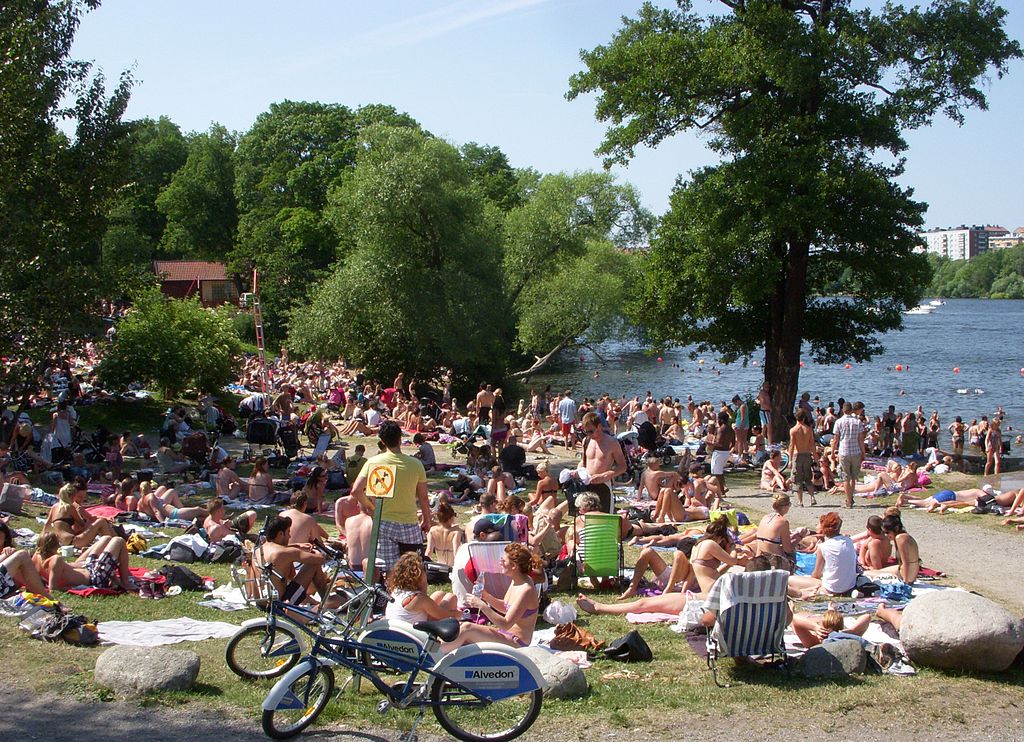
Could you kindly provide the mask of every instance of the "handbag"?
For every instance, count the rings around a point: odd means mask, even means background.
[[[647,662],[653,660],[653,653],[649,646],[638,631],[633,630],[608,645],[604,650],[605,656],[612,660],[626,662]]]
[[[604,646],[604,642],[599,641],[587,630],[580,627],[574,622],[569,622],[558,625],[555,630],[555,636],[549,643],[550,647],[557,651],[585,651],[591,653],[601,650]]]
[[[687,591],[687,601],[683,610],[680,615],[678,624],[683,627],[684,632],[694,631],[701,627],[703,615],[705,611],[704,606],[704,601],[696,598],[692,592]]]

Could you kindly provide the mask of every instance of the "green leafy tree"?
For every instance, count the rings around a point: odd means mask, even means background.
[[[461,147],[460,151],[466,163],[471,179],[478,184],[486,197],[502,211],[508,211],[522,203],[523,195],[519,188],[519,178],[515,169],[511,167],[506,156],[499,148],[470,142]]]
[[[70,60],[69,54],[82,13],[97,6],[97,2],[18,0],[0,4],[0,311],[0,354],[9,360],[0,368],[0,385],[24,402],[46,364],[78,344],[95,322],[108,284],[101,254],[101,242],[106,226],[104,209],[119,183],[116,150],[127,129],[121,120],[129,95],[132,80],[125,75],[108,98],[102,75],[93,75],[88,64]]]
[[[493,378],[505,370],[508,322],[499,271],[501,239],[497,214],[474,186],[456,148],[413,128],[371,126],[361,134],[356,167],[346,173],[330,197],[330,216],[337,232],[350,235],[352,248],[334,274],[314,290],[310,303],[292,312],[289,341],[294,350],[311,358],[343,358],[375,375],[388,376],[400,370],[428,379],[445,366],[464,379]]]
[[[611,162],[628,162],[638,145],[654,146],[679,131],[701,131],[723,162],[680,179],[646,265],[646,297],[636,310],[656,343],[692,344],[728,357],[749,355],[763,345],[765,378],[779,410],[791,410],[797,388],[802,342],[809,343],[811,357],[823,363],[866,359],[881,349],[876,334],[901,326],[901,310],[916,302],[929,277],[926,259],[913,251],[923,206],[894,181],[902,171],[903,131],[928,124],[940,111],[960,123],[967,108],[987,105],[980,83],[991,69],[1001,77],[1021,49],[1004,34],[1005,11],[990,0],[938,0],[927,8],[854,9],[848,0],[721,0],[721,15],[695,14],[689,0],[680,0],[676,11],[645,4],[608,44],[582,54],[586,70],[571,78],[569,98],[596,91],[598,119],[611,123],[599,151]],[[848,269],[854,275],[840,298],[819,292]]]
[[[188,158],[157,198],[156,205],[160,213],[166,217],[167,223],[160,242],[160,253],[179,257],[224,261],[232,248],[238,220],[234,189],[234,170],[233,157],[236,144],[235,137],[222,126],[214,124],[208,132],[197,134],[190,138]]]
[[[561,174],[525,178],[527,200],[505,216],[504,284],[516,317],[516,348],[538,359],[530,368],[516,374],[521,377],[539,370],[563,349],[583,343],[597,343],[607,338],[617,326],[610,318],[622,316],[628,289],[636,286],[635,262],[620,251],[647,244],[655,218],[640,205],[638,193],[629,185],[617,184],[611,174],[586,172],[571,175]],[[596,274],[607,269],[609,276]]]
[[[235,364],[241,352],[241,344],[233,329],[230,312],[204,309],[197,299],[172,300],[165,297],[157,290],[148,290],[135,299],[132,311],[118,323],[116,336],[99,367],[100,378],[107,384],[117,387],[138,383],[156,385],[168,398],[190,388],[203,392],[217,391],[234,378]]]
[[[929,260],[935,270],[929,292],[937,296],[963,298],[1024,299],[1024,244],[1009,249],[986,252],[969,260],[957,261],[929,254]]]
[[[185,164],[188,153],[188,142],[178,126],[165,116],[157,120],[143,119],[129,123],[127,136],[122,140],[119,150],[122,183],[111,197],[107,210],[108,226],[103,238],[104,260],[117,265],[148,265],[155,253],[163,257],[177,257],[174,253],[158,251],[166,226],[166,218],[156,205],[159,194],[170,182],[175,173]]]

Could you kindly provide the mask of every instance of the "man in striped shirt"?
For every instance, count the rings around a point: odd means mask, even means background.
[[[866,429],[860,418],[853,414],[853,405],[849,402],[845,402],[843,406],[843,416],[835,423],[834,434],[838,441],[838,449],[839,468],[844,474],[843,486],[847,508],[852,508],[854,490],[865,453],[864,445],[866,433]]]

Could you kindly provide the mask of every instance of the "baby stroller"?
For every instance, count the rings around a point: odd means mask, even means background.
[[[187,436],[181,443],[181,453],[189,459],[193,465],[200,466],[205,466],[210,457],[210,442],[205,432],[196,432]]]
[[[277,434],[285,454],[290,458],[295,458],[299,452],[300,444],[298,429],[294,423],[290,422],[282,422],[278,428]]]

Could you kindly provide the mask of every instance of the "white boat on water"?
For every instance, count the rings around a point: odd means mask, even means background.
[[[930,300],[929,305],[933,307],[937,307],[945,305],[945,302],[942,300]]]
[[[934,311],[935,307],[925,304],[904,311],[903,314],[908,315],[915,315],[930,314]]]

